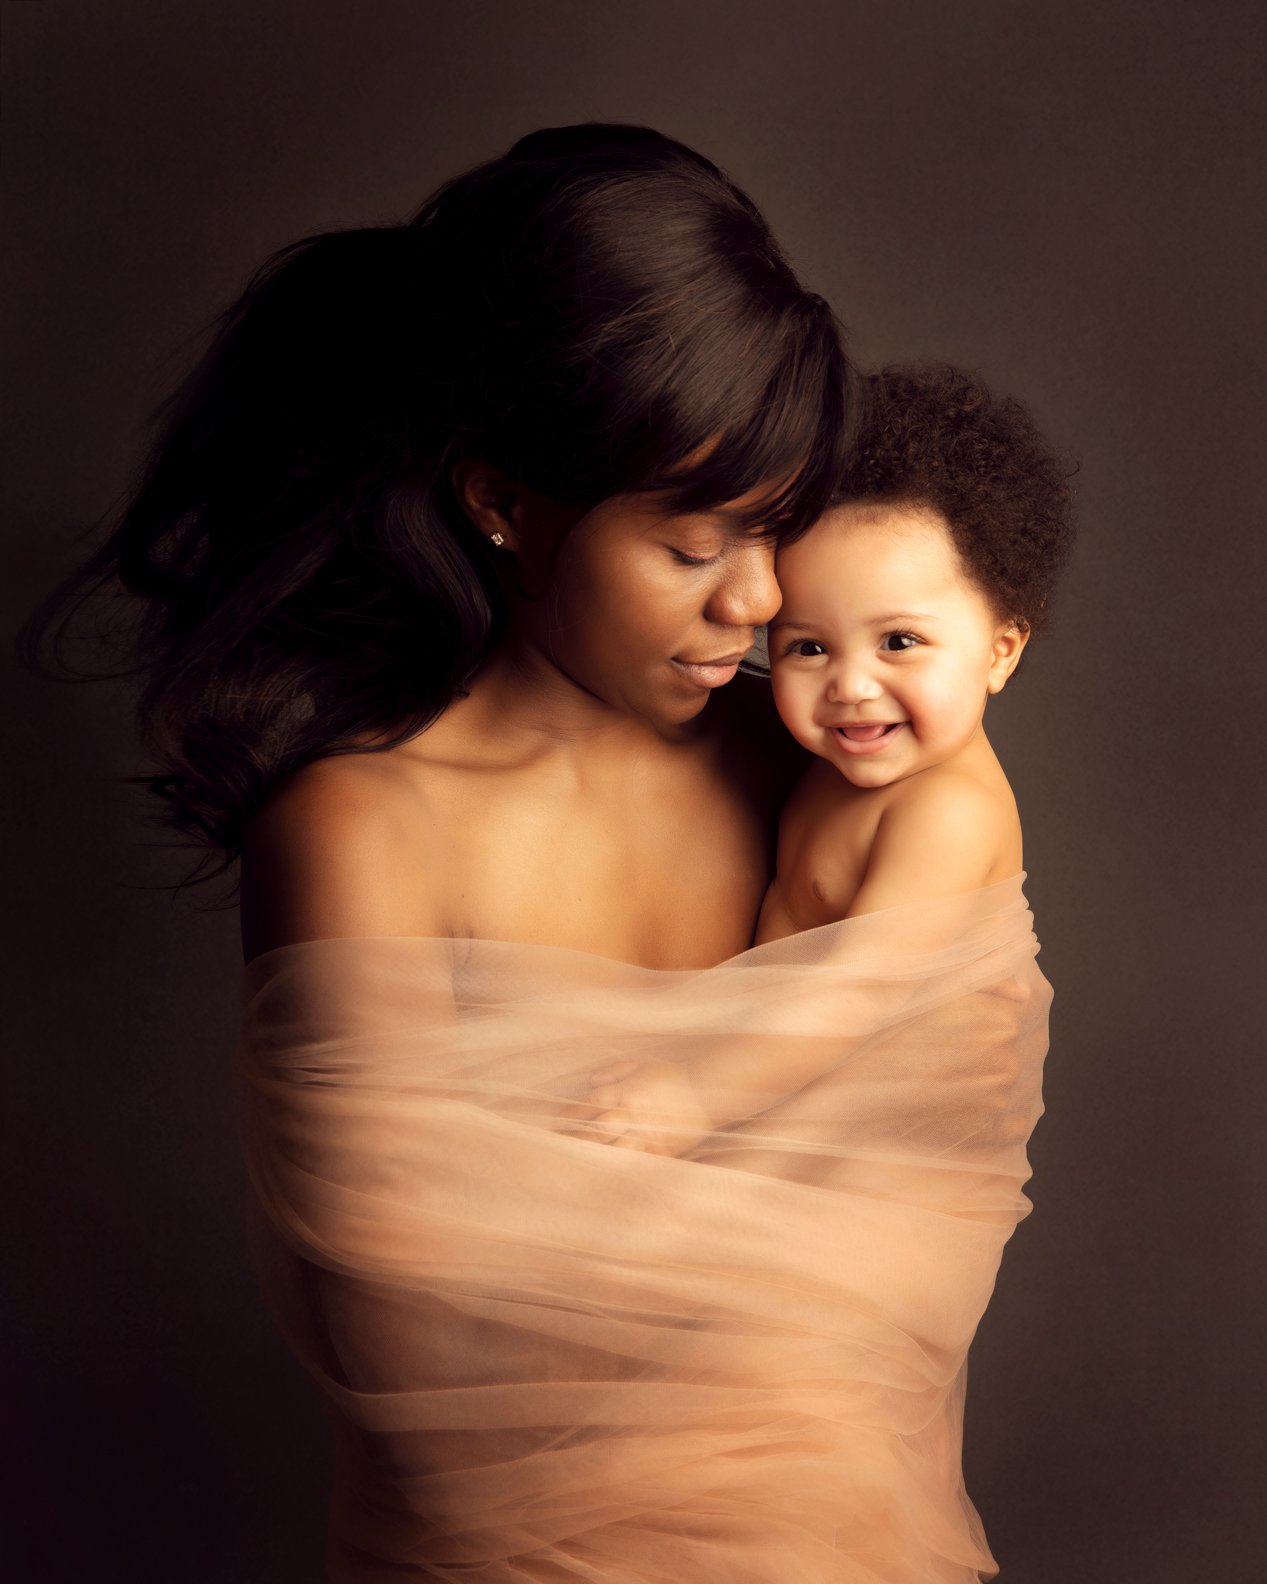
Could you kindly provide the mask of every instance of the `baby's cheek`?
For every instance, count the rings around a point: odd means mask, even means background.
[[[912,715],[927,738],[956,737],[973,725],[980,715],[971,681],[967,676],[942,674],[922,679],[919,687],[913,690],[908,706]]]
[[[786,727],[794,734],[800,736],[807,729],[812,708],[812,694],[804,685],[804,680],[796,677],[783,668],[776,666],[772,672],[772,690],[776,708]]]

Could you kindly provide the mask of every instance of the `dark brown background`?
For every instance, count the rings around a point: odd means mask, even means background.
[[[1008,1584],[1157,1584],[1261,1577],[1253,1372],[1262,1354],[1251,1224],[1263,1191],[1262,1065],[1250,1037],[1261,1018],[1263,733],[1263,10],[1256,3],[683,3],[151,0],[45,1],[7,7],[7,181],[18,243],[8,296],[13,351],[9,605],[16,616],[74,557],[73,535],[125,487],[147,411],[186,364],[200,328],[266,253],[303,232],[405,215],[435,183],[537,126],[593,117],[648,121],[726,165],[763,205],[805,276],[836,303],[863,359],[949,356],[1030,400],[1055,440],[1080,455],[1082,539],[1057,628],[995,711],[995,731],[1027,817],[1029,885],[1056,999],[1047,1114],[1034,1141],[1036,1215],[1019,1230],[973,1355],[967,1471]],[[43,1539],[25,1578],[300,1584],[317,1578],[327,1457],[323,1417],[260,1313],[242,1252],[242,1198],[226,1072],[235,1019],[236,919],[150,889],[181,872],[181,855],[155,849],[119,776],[138,768],[121,691],[25,681],[5,739],[16,861],[10,896],[18,1054],[6,1109],[22,1118],[5,1201],[16,1231],[18,1385],[32,1429],[7,1435]]]

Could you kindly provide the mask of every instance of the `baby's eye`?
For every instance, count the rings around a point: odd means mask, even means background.
[[[881,647],[888,652],[902,652],[918,645],[921,641],[916,635],[903,631],[896,631],[884,635]]]
[[[792,640],[787,646],[784,652],[789,655],[794,655],[807,658],[813,658],[827,653],[825,646],[817,640],[808,639]]]

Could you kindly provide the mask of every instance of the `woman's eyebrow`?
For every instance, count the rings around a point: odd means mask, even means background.
[[[701,515],[720,521],[729,527],[739,530],[765,532],[765,520],[777,503],[777,496],[754,504],[742,506],[733,501],[701,509]]]

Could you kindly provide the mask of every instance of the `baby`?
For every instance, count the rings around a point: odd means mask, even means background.
[[[1050,591],[1070,539],[1066,472],[1050,454],[1025,412],[963,372],[939,366],[924,370],[891,369],[873,379],[870,415],[836,507],[777,559],[783,604],[768,633],[772,681],[779,715],[796,738],[817,757],[780,819],[777,873],[760,915],[757,943],[882,908],[964,892],[1011,877],[1022,869],[1021,831],[1015,801],[982,725],[987,699],[1002,690],[1046,615]]]
[[[780,817],[776,874],[759,915],[757,943],[901,904],[951,897],[1018,875],[1022,867],[1021,827],[1011,789],[982,725],[988,698],[1002,690],[1047,614],[1049,594],[1071,538],[1066,473],[1019,404],[997,399],[969,374],[938,365],[927,369],[889,369],[871,379],[867,417],[836,505],[799,540],[780,549],[776,571],[784,600],[767,636],[775,703],[786,727],[816,757]],[[731,1118],[717,1114],[716,1096],[736,1089],[735,1061],[718,1051],[697,1063],[619,1063],[593,1075],[597,1134],[620,1146],[676,1155]],[[768,1103],[789,1091],[791,1074],[770,1074]],[[759,1109],[763,1081],[754,1073],[743,1084]]]

